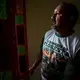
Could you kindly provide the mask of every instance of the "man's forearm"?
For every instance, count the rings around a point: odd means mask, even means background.
[[[41,63],[42,59],[42,53],[39,53],[39,54],[36,61],[34,62],[33,67],[35,70],[37,66]]]
[[[76,77],[77,79],[77,77],[80,73],[80,50],[76,53],[76,57],[75,55],[74,59],[69,60],[69,61],[66,67],[64,74],[64,79],[62,80],[77,80]],[[80,76],[79,79],[78,80],[80,80]]]
[[[72,77],[73,79],[74,71],[74,66],[70,63],[68,63],[65,70],[64,75],[64,76],[63,80],[73,80]]]

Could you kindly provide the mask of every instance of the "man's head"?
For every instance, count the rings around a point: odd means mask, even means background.
[[[52,20],[55,22],[56,26],[60,26],[60,29],[62,27],[69,26],[69,28],[73,28],[76,23],[76,22],[78,18],[78,11],[75,5],[72,5],[74,4],[63,2],[65,3],[60,3],[56,8],[54,11],[54,13],[52,17]]]

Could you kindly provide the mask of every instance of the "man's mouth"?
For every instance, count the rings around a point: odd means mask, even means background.
[[[53,24],[52,22],[51,28],[56,28],[57,26],[55,22]]]

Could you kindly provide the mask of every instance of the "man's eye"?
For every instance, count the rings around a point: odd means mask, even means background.
[[[53,15],[56,16],[58,14],[56,13]]]
[[[60,15],[60,13],[56,13],[53,15],[57,16],[55,15]]]
[[[61,13],[57,13],[57,15],[62,16],[62,14]]]
[[[55,13],[59,15],[61,13]]]

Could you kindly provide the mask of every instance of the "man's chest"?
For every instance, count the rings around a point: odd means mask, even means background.
[[[54,54],[55,53],[57,58],[64,58],[62,57],[67,58],[69,57],[69,55],[68,44],[66,39],[62,39],[62,40],[58,38],[52,39],[54,38],[50,38],[46,40],[44,40],[43,46],[43,50],[47,50],[45,51],[49,54]]]

